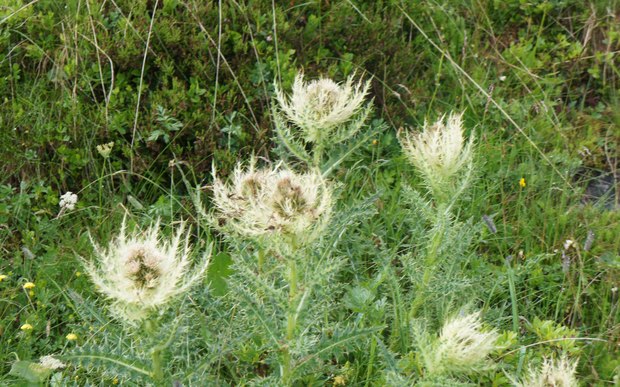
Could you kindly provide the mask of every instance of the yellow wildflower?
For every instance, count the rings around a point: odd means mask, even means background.
[[[23,288],[29,290],[35,288],[35,284],[32,282],[28,282],[23,285]]]
[[[79,277],[83,274],[79,271],[78,271],[75,273],[76,277]]]
[[[31,331],[33,328],[34,327],[30,324],[26,323],[24,324],[19,328],[23,331]]]
[[[520,187],[524,188],[525,186],[526,188],[526,183],[525,178],[521,177],[523,178],[520,178],[519,183]]]
[[[66,339],[69,341],[73,341],[77,340],[78,336],[74,333],[70,333],[66,335]]]
[[[0,274],[0,281],[1,283],[4,279],[8,278],[8,276],[3,274]]]
[[[335,375],[333,382],[333,386],[344,386],[346,385],[346,381],[345,377],[341,375],[337,375],[336,377]]]
[[[120,382],[119,381],[117,377],[115,377],[112,382],[114,384],[112,385],[116,385]]]

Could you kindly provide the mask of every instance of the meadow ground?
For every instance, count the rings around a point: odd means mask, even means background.
[[[0,307],[0,385],[332,385],[336,386],[473,385],[620,385],[620,275],[620,178],[617,165],[620,134],[620,4],[614,0],[305,1],[73,0],[1,0],[0,5]],[[462,113],[462,123],[431,126],[451,113]]]

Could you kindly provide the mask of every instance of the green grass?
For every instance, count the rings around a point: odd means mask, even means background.
[[[198,191],[207,212],[211,211],[211,167],[228,176],[237,162],[253,154],[271,162],[283,157],[303,169],[278,141],[272,114],[275,81],[288,91],[299,68],[311,79],[322,74],[341,82],[352,74],[371,80],[373,112],[347,157],[331,171],[330,179],[338,187],[336,214],[327,234],[304,258],[327,263],[298,268],[310,287],[317,290],[305,321],[309,341],[299,343],[299,367],[293,377],[301,385],[334,385],[339,375],[350,385],[404,385],[423,379],[424,369],[419,353],[421,332],[436,332],[446,318],[461,310],[482,310],[485,323],[501,331],[508,348],[492,355],[499,367],[455,379],[477,385],[510,385],[507,375],[519,377],[545,357],[566,353],[579,358],[578,375],[583,385],[617,385],[620,366],[617,346],[620,339],[619,277],[620,225],[618,174],[620,52],[619,5],[613,1],[453,1],[419,3],[395,1],[257,2],[132,1],[96,2],[40,0],[29,4],[6,0],[0,9],[0,135],[0,274],[8,276],[0,282],[0,385],[17,385],[22,380],[9,372],[16,360],[36,360],[54,353],[72,365],[51,377],[54,384],[145,384],[151,359],[145,348],[171,340],[165,359],[165,378],[189,385],[246,385],[260,378],[277,386],[281,351],[277,330],[290,302],[282,262],[274,263],[266,278],[250,276],[257,254],[255,244],[227,238],[209,226],[196,210],[194,196]],[[88,234],[103,244],[115,236],[126,213],[134,224],[146,225],[158,218],[166,225],[185,218],[192,226],[192,242],[200,252],[213,240],[216,249],[206,280],[161,317],[170,336],[129,334],[108,312],[77,257],[94,257]],[[464,111],[465,130],[476,137],[475,179],[453,208],[449,229],[437,253],[443,263],[426,288],[417,321],[410,318],[411,305],[424,272],[424,259],[436,222],[435,205],[418,173],[402,153],[397,134],[402,128],[414,130],[450,111]],[[79,194],[78,208],[58,217],[58,197],[68,190]],[[611,182],[609,196],[585,198],[604,178]],[[110,157],[104,160],[95,146],[114,141]],[[32,296],[21,286],[29,280],[36,284]],[[76,343],[64,339],[71,331],[79,335]],[[491,231],[482,216],[491,218],[497,230]],[[574,240],[574,245],[562,255],[565,240]],[[30,333],[19,330],[25,322],[34,326]],[[180,315],[176,329],[166,323]],[[347,149],[331,149],[335,159]],[[133,369],[122,364],[137,358]]]

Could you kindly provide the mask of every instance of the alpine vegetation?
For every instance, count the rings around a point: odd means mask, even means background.
[[[315,166],[319,166],[325,150],[354,136],[361,128],[372,109],[372,104],[363,105],[370,87],[370,81],[354,83],[354,76],[349,76],[344,84],[339,84],[328,78],[321,78],[305,83],[303,73],[299,72],[295,78],[291,95],[286,95],[276,84],[276,97],[277,105],[274,109],[274,117],[280,138],[293,154]],[[313,155],[311,160],[305,149],[307,145],[311,145]],[[290,129],[289,124],[293,125],[297,129]]]
[[[474,135],[470,137],[469,141],[465,141],[463,133],[462,114],[451,113],[447,118],[443,116],[430,126],[426,121],[422,132],[417,133],[407,132],[402,135],[400,139],[403,149],[410,162],[417,168],[425,183],[437,201],[443,202],[447,201],[464,190],[467,186],[471,177],[471,172],[473,165],[473,153]]]
[[[309,243],[319,235],[328,223],[331,217],[333,201],[331,187],[317,171],[297,173],[285,167],[280,163],[271,168],[256,169],[255,160],[251,160],[247,169],[239,162],[233,174],[232,181],[228,184],[221,180],[214,171],[213,197],[216,213],[213,219],[215,226],[227,233],[250,238],[257,238],[267,242],[283,242],[303,245]]]
[[[185,386],[555,386],[618,384],[619,299],[620,203],[617,169],[618,119],[618,7],[611,0],[521,1],[451,1],[219,1],[34,1],[0,0],[0,48],[6,53],[0,73],[0,385]]]
[[[565,355],[557,359],[544,358],[542,366],[538,370],[530,368],[528,374],[525,379],[515,384],[519,387],[577,387],[579,384],[575,374],[578,361],[570,361]]]
[[[496,343],[499,335],[495,329],[484,330],[480,319],[480,311],[466,315],[453,317],[445,322],[438,337],[431,346],[423,349],[422,354],[427,372],[431,375],[437,375],[461,373],[468,373],[485,370],[492,365],[487,356],[497,348]]]
[[[163,307],[177,296],[184,293],[205,274],[211,250],[206,252],[198,263],[192,267],[191,262],[192,250],[189,241],[190,233],[186,231],[185,223],[181,223],[171,240],[167,240],[160,236],[160,221],[156,222],[143,231],[135,231],[128,235],[125,217],[122,223],[119,235],[105,249],[91,239],[98,261],[82,260],[87,272],[99,291],[112,301],[111,310],[118,319],[129,325],[134,325],[148,316],[150,312]]]

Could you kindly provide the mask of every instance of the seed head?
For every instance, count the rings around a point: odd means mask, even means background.
[[[306,142],[320,143],[329,138],[330,133],[338,126],[343,124],[359,113],[370,86],[370,81],[353,84],[353,76],[349,77],[344,84],[339,84],[328,78],[322,78],[308,82],[304,81],[303,73],[299,72],[296,76],[290,96],[286,96],[280,89],[276,87],[276,97],[281,110],[288,120],[300,128]]]
[[[119,234],[105,250],[91,240],[98,262],[83,261],[87,272],[99,290],[112,301],[112,311],[124,321],[133,324],[143,319],[152,311],[165,305],[177,296],[185,292],[204,275],[207,267],[209,252],[205,253],[203,259],[191,270],[193,274],[189,275],[191,250],[189,239],[190,233],[185,231],[185,223],[181,223],[172,239],[168,240],[159,236],[159,220],[143,232],[137,231],[127,235],[125,218]]]
[[[236,168],[231,183],[227,184],[218,178],[214,172],[214,202],[216,209],[215,225],[226,232],[253,238],[267,238],[277,236],[294,239],[299,242],[308,242],[314,239],[326,225],[330,218],[332,205],[332,191],[318,172],[298,174],[279,165],[271,169],[256,170],[254,160],[246,170],[240,163]]]

